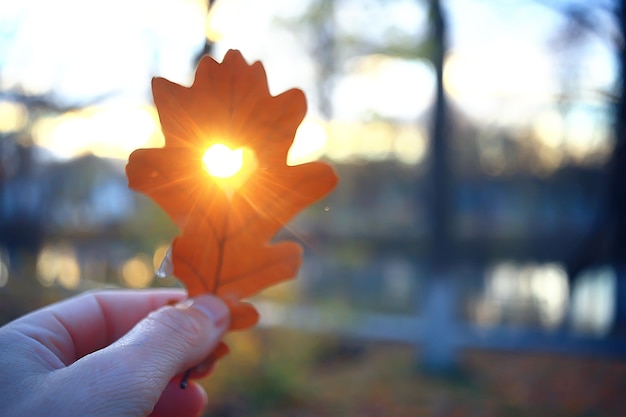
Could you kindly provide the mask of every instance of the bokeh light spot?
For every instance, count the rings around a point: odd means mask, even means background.
[[[81,280],[80,274],[81,274],[80,268],[75,251],[71,246],[62,244],[63,245],[51,246],[45,247],[39,254],[36,265],[37,278],[42,286],[49,287],[57,283],[63,287],[70,290],[78,288]]]
[[[120,277],[123,284],[131,288],[145,288],[151,285],[154,275],[150,258],[144,255],[138,255],[126,261],[122,266],[120,272]]]
[[[22,104],[4,100],[0,100],[0,133],[9,133],[19,131],[26,125],[28,117],[26,107]]]

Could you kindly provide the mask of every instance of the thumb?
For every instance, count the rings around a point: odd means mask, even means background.
[[[133,408],[141,414],[152,409],[169,381],[176,375],[202,362],[217,345],[228,328],[230,320],[229,310],[222,300],[212,295],[204,295],[173,306],[166,306],[151,313],[114,344],[84,357],[69,367],[83,375],[87,374],[94,376],[86,380],[82,378],[83,383],[91,381],[95,385],[86,390],[94,397],[110,403],[103,408],[119,406],[125,409],[118,415],[125,415]]]
[[[115,359],[124,361],[125,365],[136,372],[146,370],[153,376],[165,378],[164,384],[175,375],[200,363],[216,346],[229,326],[230,318],[228,306],[219,298],[211,295],[207,295],[187,300],[174,306],[167,306],[153,312],[140,322],[126,335],[110,347],[112,352],[122,348],[124,357]]]

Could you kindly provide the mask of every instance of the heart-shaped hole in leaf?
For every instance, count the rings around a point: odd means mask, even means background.
[[[258,163],[255,153],[252,149],[244,147],[233,149],[222,143],[215,143],[207,149],[203,155],[202,160],[203,167],[212,180],[216,182],[226,193],[230,195],[235,192],[245,183],[258,167]]]

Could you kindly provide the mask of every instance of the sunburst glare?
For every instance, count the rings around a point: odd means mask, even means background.
[[[244,160],[243,148],[232,150],[227,146],[219,143],[211,146],[204,154],[202,160],[205,168],[211,176],[219,178],[228,178],[238,173],[242,168]]]

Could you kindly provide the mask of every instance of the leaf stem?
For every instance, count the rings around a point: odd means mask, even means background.
[[[189,368],[191,369],[186,370],[182,377],[180,384],[180,388],[185,390],[188,385],[188,381],[190,377],[190,375],[193,370],[193,368]]]

